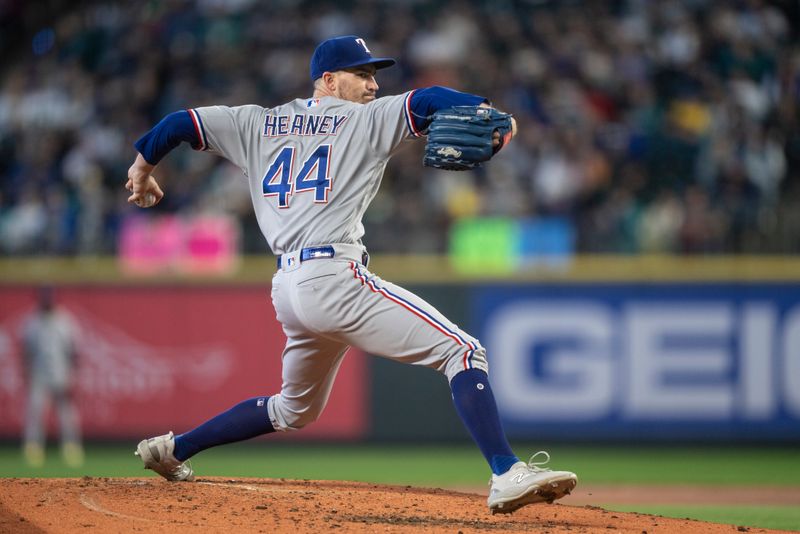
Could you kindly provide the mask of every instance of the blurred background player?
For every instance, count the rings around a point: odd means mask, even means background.
[[[26,319],[23,329],[23,356],[25,378],[28,385],[28,399],[25,419],[23,453],[28,464],[35,467],[43,466],[45,458],[46,419],[48,405],[52,404],[59,422],[62,455],[67,465],[74,467],[82,466],[83,460],[79,416],[73,393],[73,379],[77,361],[76,346],[79,332],[74,320],[67,311],[56,306],[53,289],[49,287],[39,289],[37,309]]]

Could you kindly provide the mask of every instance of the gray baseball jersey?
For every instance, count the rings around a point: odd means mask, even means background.
[[[250,191],[260,228],[273,252],[277,254],[313,245],[336,243],[358,243],[365,232],[361,220],[366,209],[378,190],[387,160],[404,139],[413,134],[406,119],[406,111],[410,92],[402,95],[379,98],[365,105],[328,97],[317,99],[299,99],[271,109],[253,105],[230,108],[221,106],[199,108],[189,111],[198,129],[204,149],[220,154],[241,168],[249,180]]]
[[[57,310],[48,313],[36,313],[27,319],[23,328],[23,341],[30,371],[31,380],[44,383],[48,387],[56,389],[63,389],[71,378],[73,362],[73,355],[78,334],[77,326],[69,314],[63,311]]]
[[[359,104],[334,98],[300,99],[268,110],[258,106],[197,108],[190,112],[203,148],[218,153],[239,166],[247,177],[260,228],[273,251],[280,256],[280,267],[273,278],[272,301],[288,340],[283,355],[281,394],[269,398],[268,409],[273,426],[280,431],[300,428],[316,419],[326,405],[337,370],[348,347],[354,345],[369,353],[437,369],[449,378],[469,367],[487,370],[484,348],[420,297],[367,271],[361,217],[378,190],[387,161],[403,141],[418,134],[408,116],[411,92]],[[332,257],[303,261],[302,248],[324,246],[336,252]]]

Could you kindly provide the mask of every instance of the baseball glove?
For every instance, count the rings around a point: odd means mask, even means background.
[[[511,115],[488,107],[472,106],[456,106],[437,111],[432,117],[429,127],[423,165],[448,170],[467,170],[479,167],[481,163],[488,160],[510,140],[512,130]],[[500,132],[500,144],[493,148],[493,134],[496,130]]]

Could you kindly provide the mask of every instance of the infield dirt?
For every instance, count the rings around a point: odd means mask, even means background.
[[[688,533],[780,532],[761,529],[666,518],[644,514],[613,512],[591,505],[569,505],[569,497],[560,503],[527,506],[510,515],[489,515],[483,495],[445,490],[351,482],[250,479],[202,478],[193,483],[171,483],[155,478],[84,478],[71,479],[4,479],[0,484],[0,533],[74,533],[87,531],[125,533],[200,532],[229,533],[290,533],[294,534],[340,532],[440,533],[461,534],[480,532],[529,533]]]

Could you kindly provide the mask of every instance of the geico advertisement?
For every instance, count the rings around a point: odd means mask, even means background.
[[[541,438],[545,428],[551,438],[570,435],[619,437],[629,435],[664,437],[758,437],[749,433],[762,430],[770,431],[761,439],[782,439],[800,436],[800,286],[755,285],[581,285],[520,288],[498,287],[482,289],[478,295],[476,323],[480,325],[480,338],[487,350],[494,393],[511,434]]]

